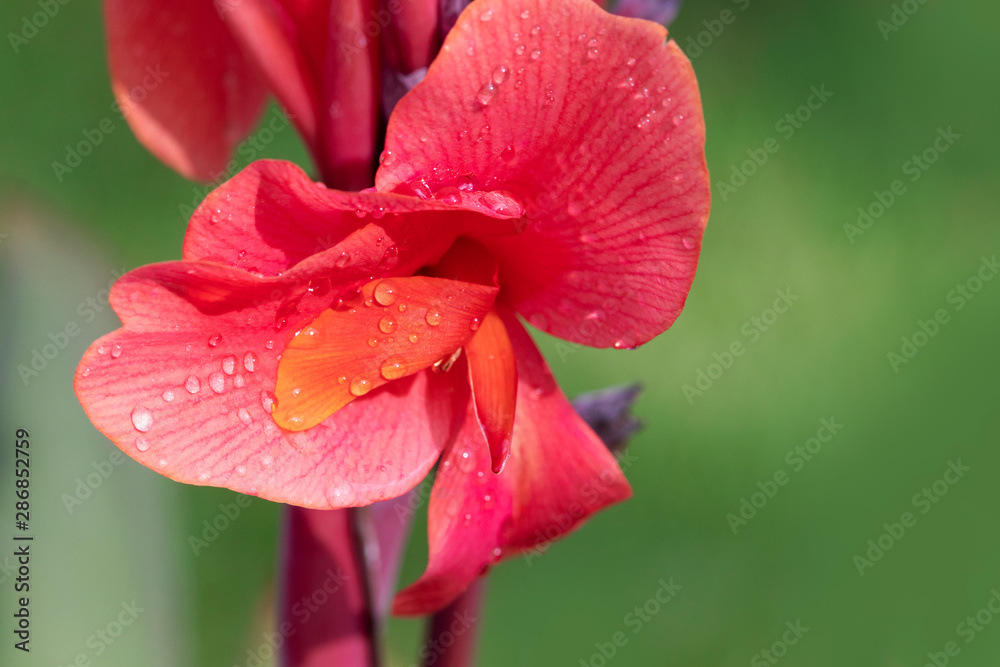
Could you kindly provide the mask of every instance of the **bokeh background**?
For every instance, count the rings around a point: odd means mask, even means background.
[[[507,561],[492,574],[481,647],[480,665],[811,665],[923,666],[956,641],[949,665],[993,667],[1000,658],[1000,619],[984,609],[1000,583],[998,408],[1000,279],[978,283],[999,251],[1000,64],[995,41],[1000,8],[986,0],[810,3],[712,0],[685,3],[670,32],[692,58],[703,93],[714,201],[697,278],[684,313],[668,333],[636,351],[572,350],[537,336],[567,394],[638,380],[646,386],[636,410],[646,424],[629,449],[634,499],[604,513],[539,559]],[[180,208],[196,205],[205,191],[173,174],[142,149],[112,108],[98,2],[70,1],[16,51],[9,39],[39,7],[33,0],[10,0],[1,4],[0,111],[0,327],[2,450],[0,577],[4,664],[69,665],[80,653],[99,665],[245,665],[269,623],[279,507],[257,499],[209,546],[195,555],[187,540],[236,496],[227,490],[180,486],[125,460],[90,426],[71,391],[71,374],[88,342],[118,326],[105,301],[107,285],[124,269],[179,256],[186,220]],[[28,657],[11,649],[13,432],[20,427],[31,432],[33,488],[32,651]],[[418,621],[391,623],[390,664],[409,665],[422,638]],[[56,175],[51,164],[102,122],[112,128],[72,172]],[[16,369],[72,323],[79,330],[37,376],[22,378]],[[948,318],[906,364],[889,360],[941,308]],[[293,130],[278,133],[259,155],[307,162]],[[420,573],[426,548],[421,518],[403,571],[404,582]],[[638,623],[634,613],[670,581],[681,590]],[[798,463],[796,448],[811,447],[824,419],[840,425],[832,439]],[[118,618],[125,604],[137,618],[116,638],[96,634]],[[607,660],[596,647],[621,630],[627,641]],[[915,518],[900,537],[883,536],[905,511]],[[890,548],[868,566],[858,562],[880,538]],[[877,213],[879,197],[885,210],[857,230],[858,207]],[[953,484],[943,480],[950,463],[968,468]],[[784,313],[769,312],[781,291],[792,302]],[[726,352],[738,341],[744,353],[728,362]]]

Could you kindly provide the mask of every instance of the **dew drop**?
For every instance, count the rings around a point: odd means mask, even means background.
[[[112,348],[110,354],[111,358],[117,359],[122,355],[123,349],[120,344],[115,344]]]
[[[301,388],[297,387],[292,389],[291,394],[294,397],[298,397],[301,393]]]
[[[628,67],[634,67],[637,61],[634,57],[630,57],[627,61],[626,63]]]
[[[586,55],[589,60],[596,60],[599,55],[599,50],[596,48],[589,48]]]
[[[519,44],[515,49],[515,53],[520,56],[524,54],[526,50],[526,46],[523,44]]]
[[[541,25],[536,25],[531,29],[530,34],[531,36],[536,37],[539,35],[542,29]]]
[[[684,119],[684,115],[683,114],[679,114],[673,117],[672,121],[674,126],[678,126],[682,123]]]
[[[98,347],[97,352],[102,355],[107,353],[108,349],[107,347],[102,345]]]
[[[395,156],[391,150],[384,150],[381,154],[379,158],[379,164],[387,167],[391,165],[395,160]]]
[[[515,149],[511,146],[508,145],[500,154],[501,159],[505,161],[511,161],[515,156]]]
[[[251,352],[247,352],[244,356],[243,363],[246,370],[251,373],[255,371],[258,359],[255,353]]]
[[[229,355],[223,359],[222,364],[222,368],[226,375],[231,375],[235,372],[236,357],[233,355]]]
[[[162,395],[162,399],[166,402],[171,402],[175,400],[175,394],[173,390],[167,388]]]
[[[459,469],[464,473],[469,474],[475,469],[475,462],[469,451],[461,453],[458,463]]]
[[[493,70],[492,79],[493,83],[499,85],[505,82],[509,76],[510,72],[509,68],[504,65],[499,65]]]
[[[394,380],[403,377],[406,373],[406,368],[402,360],[398,358],[390,358],[383,362],[380,368],[380,372],[383,377],[388,380]]]
[[[536,49],[531,52],[529,57],[532,61],[536,61],[540,58],[542,54],[540,50]]]
[[[530,11],[526,9],[522,11],[520,15],[521,19],[526,19],[530,18]]]
[[[349,378],[345,375],[340,375],[338,379],[338,383],[341,384],[346,384]]]
[[[89,367],[82,369],[81,375],[82,377],[86,377],[90,375],[91,370]]]
[[[407,304],[403,303],[402,303],[398,305],[398,309],[400,313],[406,312],[408,308]]]
[[[648,114],[639,119],[636,125],[637,129],[647,129],[651,122],[651,118]]]
[[[209,375],[208,382],[211,389],[216,393],[222,393],[225,388],[225,377],[222,373],[215,371]]]
[[[377,347],[379,342],[377,338],[373,337],[368,340],[368,342],[369,346],[373,348]]]
[[[687,237],[682,237],[682,243],[684,248],[690,250],[694,248],[696,244],[693,238]]]
[[[139,437],[135,441],[135,446],[139,451],[144,452],[149,449],[149,443],[145,438]]]
[[[273,411],[276,398],[274,394],[266,390],[261,390],[261,404],[265,412],[269,414]]]
[[[249,412],[246,408],[240,408],[238,411],[238,416],[240,420],[244,424],[249,427],[253,422],[252,417]]]
[[[476,101],[479,106],[484,107],[488,106],[495,98],[499,88],[491,81],[484,84],[480,89],[476,97]]]
[[[242,388],[245,384],[245,379],[243,375],[237,374],[233,380],[233,386],[236,388]]]
[[[351,257],[350,253],[345,251],[335,260],[335,266],[339,268],[343,268],[347,266],[350,262]]]
[[[418,338],[417,334],[410,334],[408,338],[409,342],[413,344],[417,343],[418,342]]]
[[[389,280],[383,280],[375,287],[373,296],[378,303],[383,306],[388,306],[393,304],[397,298],[395,286]]]
[[[154,419],[150,410],[141,406],[136,406],[131,413],[131,418],[134,428],[141,432],[147,432],[152,428]]]
[[[471,319],[469,326],[471,331],[476,331],[480,328],[481,324],[480,318],[476,317]]]
[[[194,394],[198,393],[200,390],[200,382],[198,378],[194,376],[189,376],[185,382],[185,388],[189,393]]]
[[[396,329],[398,325],[395,319],[387,315],[382,318],[379,323],[379,329],[384,333],[388,334],[393,333]]]
[[[442,317],[441,312],[433,308],[428,310],[425,316],[425,320],[428,325],[432,326],[436,326],[440,324]]]
[[[208,340],[208,346],[213,348],[217,346],[220,342],[222,338],[220,334],[216,334],[211,336]]]
[[[361,376],[356,376],[350,383],[349,391],[353,396],[358,397],[365,395],[372,389],[372,385],[371,381]]]
[[[274,346],[274,341],[272,340],[267,340],[264,345],[266,349],[271,350]]]
[[[481,22],[487,22],[491,20],[493,16],[492,9],[487,9],[481,13],[479,17]]]

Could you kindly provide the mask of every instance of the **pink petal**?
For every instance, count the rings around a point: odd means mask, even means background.
[[[478,0],[463,13],[422,83],[401,100],[390,119],[385,147],[396,159],[381,166],[376,179],[378,190],[405,192],[428,189],[433,193],[465,186],[476,191],[507,191],[522,202],[527,217],[503,234],[471,228],[466,232],[490,248],[501,263],[501,283],[510,302],[537,327],[569,340],[595,346],[632,347],[664,331],[680,313],[695,272],[710,196],[704,153],[704,127],[698,90],[690,63],[662,27],[648,22],[611,16],[588,0]]]
[[[214,262],[269,276],[278,275],[315,254],[333,247],[366,223],[373,222],[390,231],[395,241],[394,253],[408,263],[410,272],[439,258],[482,204],[472,201],[455,204],[369,191],[354,193],[330,190],[316,183],[297,166],[286,161],[262,160],[253,163],[208,195],[192,216],[184,242],[184,259]],[[392,244],[386,243],[380,247],[387,254]],[[494,220],[493,225],[507,225],[506,221]],[[340,257],[338,261],[350,261],[350,257]]]
[[[504,536],[504,557],[521,550],[543,545],[576,529],[591,515],[610,505],[631,497],[631,490],[614,457],[600,439],[579,416],[561,391],[537,348],[524,328],[511,312],[500,308],[518,363],[519,378],[513,449],[505,475],[509,473],[516,483],[513,520]]]
[[[247,63],[212,3],[201,0],[179,0],[167,3],[144,0],[105,0],[104,9],[113,90],[119,106],[140,142],[161,160],[187,178],[209,181],[224,173],[235,147],[253,129],[265,102],[266,90],[256,71]]]
[[[457,597],[486,569],[499,558],[502,527],[510,521],[513,501],[508,474],[494,475],[491,471],[491,462],[488,448],[465,389],[463,393],[468,407],[461,428],[439,464],[430,499],[428,514],[429,562],[424,574],[416,581],[397,595],[393,609],[393,614],[408,615],[426,614],[441,608]],[[466,371],[461,360],[451,372],[464,377]]]
[[[423,373],[395,382],[347,406],[315,428],[294,434],[280,430],[271,415],[278,359],[290,334],[328,307],[342,285],[363,285],[382,257],[371,235],[383,233],[377,228],[366,228],[341,245],[302,263],[279,278],[260,278],[217,264],[177,262],[142,267],[126,275],[112,289],[111,302],[124,327],[97,341],[85,354],[76,374],[75,390],[92,422],[131,458],[180,482],[226,487],[276,501],[322,509],[360,505],[399,495],[420,481],[438,457],[455,414],[465,415],[465,402],[455,403],[454,375]],[[344,247],[358,262],[340,268],[333,262]],[[333,286],[329,291],[307,291],[308,284],[322,277]]]

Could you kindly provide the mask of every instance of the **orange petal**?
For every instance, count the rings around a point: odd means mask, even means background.
[[[504,324],[495,310],[491,310],[483,319],[476,334],[465,344],[476,415],[489,444],[493,473],[500,473],[509,455],[514,421],[517,391],[517,370],[513,350]]]
[[[351,401],[390,381],[410,375],[427,368],[462,347],[473,334],[473,322],[484,318],[492,307],[498,288],[439,278],[415,276],[375,280],[362,287],[358,295],[321,314],[289,340],[278,366],[275,393],[277,400],[273,416],[278,426],[293,431],[301,431],[315,426]]]

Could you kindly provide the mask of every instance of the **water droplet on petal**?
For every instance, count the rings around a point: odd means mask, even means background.
[[[520,16],[522,19],[526,19],[530,18],[530,11],[526,9],[521,12]]]
[[[475,467],[475,462],[469,451],[467,451],[462,453],[458,461],[459,468],[462,472],[467,474],[472,473]]]
[[[220,334],[216,334],[211,336],[208,340],[208,346],[213,348],[217,346],[221,342],[221,338],[222,338]]]
[[[274,394],[266,390],[261,390],[261,404],[266,413],[270,414],[274,408],[276,398]]]
[[[380,305],[387,306],[393,304],[396,300],[396,288],[389,280],[383,280],[375,287],[373,296]]]
[[[294,397],[298,397],[301,393],[301,388],[297,387],[292,389],[291,394]]]
[[[361,376],[357,376],[351,381],[349,389],[350,393],[355,397],[359,397],[364,395],[372,389],[372,385],[371,381]]]
[[[672,121],[674,126],[678,126],[682,123],[684,119],[684,115],[683,114],[679,114],[673,117]]]
[[[484,84],[480,89],[477,95],[476,100],[477,104],[482,107],[488,106],[495,98],[499,88],[491,81]]]
[[[150,410],[141,406],[136,406],[131,413],[131,418],[134,428],[141,432],[147,432],[152,428],[154,419]]]
[[[493,83],[499,85],[505,82],[509,76],[510,72],[509,68],[504,65],[499,65],[493,70],[492,79]]]
[[[382,318],[379,323],[379,329],[384,333],[388,334],[393,333],[396,329],[398,325],[395,319],[387,315]]]
[[[626,63],[628,67],[634,67],[637,61],[634,57],[629,57]]]
[[[685,249],[690,250],[694,248],[696,244],[695,240],[689,237],[682,237],[682,243]]]
[[[368,342],[369,346],[373,348],[378,346],[379,342],[377,338],[375,337],[371,337]]]
[[[343,268],[349,264],[351,257],[350,253],[345,251],[335,260],[335,266],[339,268]]]
[[[238,417],[245,425],[249,427],[253,422],[252,417],[249,412],[246,408],[240,408],[238,411]]]
[[[476,331],[480,328],[481,324],[481,319],[477,317],[470,320],[470,331]]]
[[[348,379],[347,375],[340,375],[338,379],[338,383],[341,384],[346,384],[348,380]]]
[[[417,343],[418,339],[418,338],[417,334],[410,334],[408,338],[409,342],[413,343],[413,344]]]
[[[222,364],[222,368],[226,375],[231,375],[235,372],[236,357],[233,355],[229,355],[223,359]]]
[[[272,349],[274,345],[274,341],[272,340],[267,340],[264,345],[266,349],[270,350],[271,349]]]
[[[116,344],[112,347],[110,356],[116,359],[120,357],[123,351],[123,347],[119,344]]]
[[[481,13],[479,17],[481,22],[487,22],[491,20],[493,16],[493,13],[491,9],[487,9]]]
[[[149,449],[149,442],[144,438],[140,437],[135,440],[135,446],[139,451],[144,452]]]
[[[529,57],[532,61],[536,61],[540,58],[542,54],[540,50],[536,49],[531,52]]]
[[[526,46],[523,44],[519,44],[515,49],[515,53],[520,56],[524,54],[526,50]]]
[[[175,394],[173,390],[167,388],[162,395],[162,399],[166,402],[172,402],[175,398]]]
[[[216,393],[222,393],[225,388],[225,377],[222,373],[215,371],[209,375],[208,381],[211,389]]]
[[[189,376],[185,382],[185,388],[189,393],[194,394],[198,393],[200,390],[200,382],[198,378],[194,376]]]
[[[107,347],[102,345],[98,347],[97,352],[102,355],[107,353],[108,349]]]
[[[637,129],[646,129],[649,127],[651,120],[650,115],[643,116],[645,117],[640,118],[636,125]]]
[[[233,384],[235,388],[242,388],[245,384],[245,379],[243,375],[238,374],[234,377]]]
[[[380,372],[383,377],[388,380],[394,380],[404,376],[406,373],[406,368],[402,360],[398,358],[390,358],[383,362],[380,368]]]
[[[425,316],[425,320],[428,325],[432,326],[436,326],[440,324],[442,317],[440,311],[434,308],[428,310]]]
[[[540,33],[542,29],[543,28],[539,25],[535,25],[530,31],[530,35],[534,37],[537,37]]]

